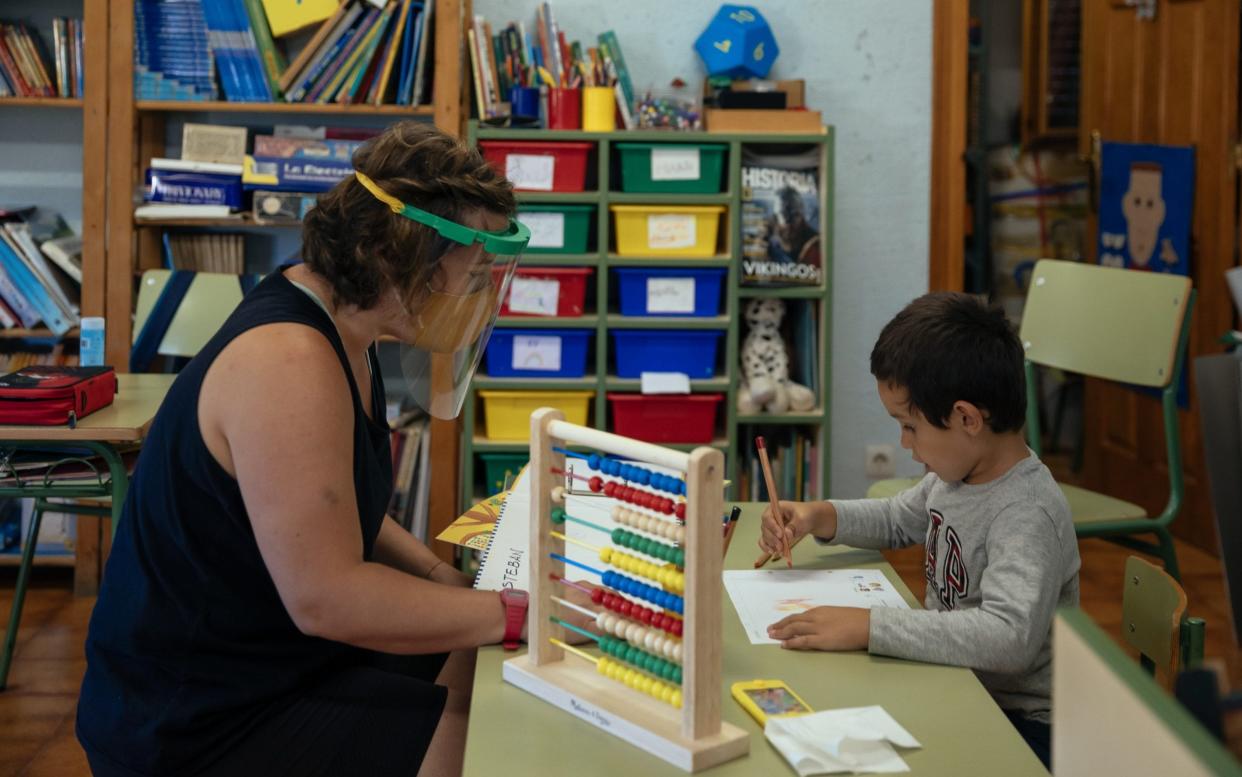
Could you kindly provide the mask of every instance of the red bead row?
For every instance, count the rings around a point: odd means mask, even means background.
[[[684,521],[686,514],[686,502],[678,502],[651,492],[646,491],[614,481],[604,481],[600,476],[594,476],[589,479],[589,486],[592,492],[598,493],[602,492],[605,496],[668,515],[674,515]]]
[[[591,598],[594,603],[640,623],[657,628],[679,637],[683,635],[683,621],[665,613],[661,613],[633,602],[625,598],[607,591],[601,588],[594,588]]]

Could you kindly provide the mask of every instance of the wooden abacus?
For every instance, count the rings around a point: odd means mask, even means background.
[[[559,410],[542,408],[531,415],[530,512],[531,582],[527,654],[504,662],[503,679],[687,771],[701,771],[749,752],[749,734],[721,720],[722,533],[724,456],[719,450],[703,447],[688,454],[570,423]],[[655,563],[609,548],[600,549],[601,560],[635,576],[611,570],[605,573],[570,561],[597,574],[609,591],[606,604],[597,592],[593,600],[608,607],[592,614],[616,635],[629,635],[640,645],[604,633],[591,635],[607,655],[598,658],[564,643],[568,625],[560,618],[571,605],[558,596],[565,584],[565,536],[554,523],[554,490],[558,488],[557,471],[565,471],[565,457],[556,442],[583,446],[633,462],[646,462],[685,474],[685,481],[655,474],[635,464],[624,464],[622,477],[639,486],[613,481],[600,490],[637,508],[614,508],[614,517],[622,518],[624,546],[656,559]],[[679,500],[660,495],[659,491],[684,496],[684,528],[674,518],[683,511]],[[682,539],[679,548],[659,540]],[[566,521],[565,511],[558,508],[557,520]],[[644,576],[656,585],[637,580]]]

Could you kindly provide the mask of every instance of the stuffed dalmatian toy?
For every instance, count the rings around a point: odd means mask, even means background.
[[[808,388],[789,379],[788,356],[779,328],[785,313],[785,306],[783,300],[772,298],[755,298],[746,303],[744,314],[749,330],[740,352],[743,381],[739,387],[737,403],[739,414],[803,412],[815,407],[815,396]]]

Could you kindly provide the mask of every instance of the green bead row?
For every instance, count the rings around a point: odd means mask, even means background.
[[[663,561],[672,563],[680,569],[684,569],[685,559],[685,552],[683,548],[658,542],[642,535],[619,528],[613,530],[611,537],[613,543],[619,546],[637,551],[653,558]]]
[[[602,635],[597,638],[600,649],[605,654],[643,670],[661,679],[680,685],[682,681],[682,667],[674,663],[633,646],[624,640]]]

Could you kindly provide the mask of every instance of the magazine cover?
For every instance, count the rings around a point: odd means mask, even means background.
[[[760,154],[744,149],[742,164],[742,214],[743,270],[741,280],[742,286],[769,286],[820,285],[823,279],[822,266],[823,248],[820,231],[819,152],[813,147],[806,151],[788,154]]]

